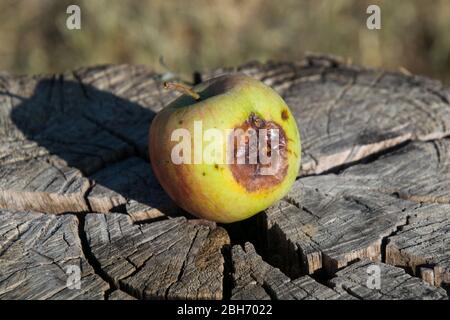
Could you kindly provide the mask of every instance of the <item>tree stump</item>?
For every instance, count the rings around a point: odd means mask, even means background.
[[[450,90],[427,78],[348,65],[335,58],[312,56],[297,62],[249,63],[240,67],[214,70],[195,76],[204,80],[223,73],[243,72],[270,85],[286,100],[297,120],[302,139],[302,168],[292,189],[286,197],[265,211],[246,221],[229,225],[220,225],[193,217],[176,206],[160,187],[151,170],[147,153],[147,132],[154,115],[176,96],[163,90],[162,83],[170,75],[154,73],[143,66],[100,66],[47,76],[17,76],[0,73],[0,299],[448,299],[450,280],[450,141]]]

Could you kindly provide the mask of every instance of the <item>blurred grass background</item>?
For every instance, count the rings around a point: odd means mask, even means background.
[[[194,71],[223,66],[232,66],[252,60],[282,59],[287,60],[300,59],[307,52],[329,53],[351,59],[355,63],[394,70],[403,67],[414,73],[432,76],[450,84],[450,0],[425,1],[421,0],[370,1],[358,0],[224,0],[219,1],[203,0],[188,1],[180,0],[73,0],[0,0],[0,69],[16,73],[40,73],[57,72],[82,66],[104,63],[136,63],[148,65],[159,71],[165,70],[159,61],[161,56],[172,72],[188,75]],[[66,9],[69,4],[78,4],[82,11],[82,30],[68,30],[66,26]],[[368,30],[366,26],[366,9],[369,4],[378,4],[381,8],[382,30]]]

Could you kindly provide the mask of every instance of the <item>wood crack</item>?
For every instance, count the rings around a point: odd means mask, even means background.
[[[81,244],[83,253],[88,262],[93,269],[96,274],[109,285],[109,289],[104,292],[104,298],[106,301],[111,292],[118,289],[118,288],[114,282],[107,274],[102,268],[101,265],[92,252],[84,229],[85,227],[85,218],[83,214],[76,215],[78,222],[78,234]],[[127,293],[131,295],[131,293]]]

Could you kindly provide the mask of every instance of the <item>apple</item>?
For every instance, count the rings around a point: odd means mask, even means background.
[[[217,77],[191,88],[178,83],[166,83],[165,87],[184,93],[155,115],[149,131],[149,153],[152,167],[157,178],[163,188],[179,206],[196,217],[223,223],[230,223],[248,218],[265,209],[284,196],[295,181],[300,167],[301,155],[300,137],[295,120],[283,99],[270,87],[257,80],[243,74],[231,74]]]

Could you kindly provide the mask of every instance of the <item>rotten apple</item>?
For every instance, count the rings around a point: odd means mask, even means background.
[[[235,74],[217,77],[191,88],[175,83],[164,84],[170,89],[180,90],[183,94],[158,113],[152,122],[149,135],[149,151],[152,167],[157,178],[168,195],[182,208],[197,217],[224,223],[229,223],[245,219],[265,209],[285,195],[293,184],[299,171],[301,154],[300,137],[295,120],[283,99],[272,89],[256,79],[240,74]]]

